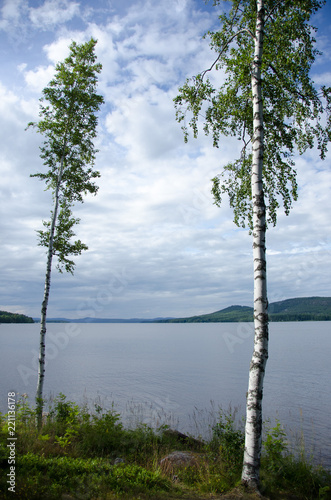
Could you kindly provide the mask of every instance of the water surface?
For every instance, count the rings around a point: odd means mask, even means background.
[[[219,404],[223,408],[236,407],[244,414],[250,360],[253,347],[253,332],[251,323],[204,324],[49,324],[47,332],[47,361],[44,396],[55,395],[62,392],[70,399],[80,403],[87,401],[90,405],[99,402],[106,407],[111,407],[112,402],[128,424],[139,417],[154,425],[168,423],[184,432],[207,435],[209,425],[213,423],[214,410]],[[292,322],[288,323],[271,323],[269,354],[265,379],[263,408],[264,418],[278,419],[285,424],[293,442],[304,434],[307,451],[313,451],[315,458],[331,467],[329,419],[331,412],[330,375],[331,322]],[[0,411],[6,411],[6,399],[8,390],[27,394],[33,401],[37,380],[37,364],[39,344],[39,324],[1,324],[0,329],[2,360],[0,369],[1,391]]]

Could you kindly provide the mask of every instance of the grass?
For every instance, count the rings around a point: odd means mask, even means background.
[[[113,409],[106,411],[97,403],[92,411],[69,400],[61,394],[52,401],[41,430],[37,429],[35,411],[23,396],[16,408],[15,448],[13,455],[15,462],[15,492],[8,491],[10,475],[8,440],[9,430],[6,416],[1,415],[0,450],[0,460],[2,467],[0,474],[0,499],[55,499],[107,500],[116,499],[168,499],[257,498],[252,494],[243,491],[240,486],[240,480],[244,443],[243,429],[235,423],[235,413],[219,410],[217,421],[212,428],[211,438],[207,441],[180,440],[164,426],[154,429],[139,422],[133,430],[125,428],[118,413]],[[268,429],[264,440],[261,467],[262,494],[269,499],[331,499],[331,473],[320,467],[314,467],[302,453],[296,457],[287,450],[286,434],[278,422],[275,427]],[[164,465],[161,459],[174,450],[190,451],[193,460],[189,466]]]

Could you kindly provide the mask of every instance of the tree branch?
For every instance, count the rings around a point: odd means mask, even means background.
[[[244,32],[246,32],[254,39],[255,39],[254,35],[251,30],[245,28],[241,30],[240,30],[233,35],[227,42],[227,43],[220,52],[218,56],[209,69],[206,70],[201,73],[201,77],[204,78],[205,74],[208,72],[212,71],[212,70],[219,60],[224,53],[227,49],[230,43],[240,34]]]
[[[285,88],[292,94],[297,95],[304,101],[310,100],[309,99],[309,97],[304,95],[299,91],[296,89],[291,90],[286,87]],[[269,66],[279,79],[281,81],[284,83],[284,81],[274,66],[270,63],[269,62]]]
[[[271,17],[273,13],[278,7],[279,5],[283,3],[283,0],[279,0],[276,4],[268,14],[265,19],[265,23],[267,22],[270,17],[271,19]]]

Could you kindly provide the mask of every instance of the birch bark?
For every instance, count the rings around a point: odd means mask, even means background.
[[[253,104],[253,153],[251,182],[253,207],[253,249],[254,271],[254,326],[255,330],[254,349],[250,365],[249,379],[246,408],[245,445],[242,481],[246,484],[255,488],[259,487],[259,478],[262,430],[262,408],[263,382],[268,353],[268,307],[267,294],[265,242],[266,230],[266,212],[262,181],[264,139],[263,106],[261,87],[261,68],[263,48],[264,22],[265,13],[263,0],[257,0],[257,10],[254,57],[251,80]]]
[[[209,68],[186,82],[179,90],[178,96],[174,99],[177,121],[182,124],[185,143],[188,139],[188,127],[192,128],[194,138],[199,134],[198,120],[204,116],[203,132],[212,135],[214,147],[218,147],[221,135],[236,137],[244,143],[239,158],[224,165],[221,174],[214,177],[212,191],[215,205],[220,206],[224,194],[228,196],[234,215],[235,225],[244,227],[248,224],[253,233],[254,289],[254,317],[255,329],[254,348],[250,368],[246,413],[245,444],[242,478],[243,483],[258,489],[261,448],[263,380],[268,356],[268,312],[266,266],[266,223],[276,226],[278,210],[282,203],[287,216],[298,195],[294,157],[317,145],[321,159],[325,159],[328,144],[331,139],[331,87],[316,87],[310,76],[311,68],[317,56],[321,54],[316,47],[316,28],[307,21],[325,4],[325,0],[303,0],[293,2],[270,0],[233,0],[230,12],[219,15],[222,27],[219,31],[207,33],[211,47],[218,55]],[[218,89],[205,75],[214,69],[225,71],[225,82]],[[193,114],[191,120],[186,124],[187,111]],[[214,0],[215,5],[221,4],[223,0]]]
[[[64,157],[66,145],[66,141],[64,144],[63,153],[61,160],[55,194],[55,198],[53,214],[50,230],[49,246],[48,246],[44,293],[41,310],[41,319],[40,342],[38,368],[38,377],[36,397],[37,407],[37,420],[38,426],[40,429],[42,422],[43,396],[43,390],[45,370],[45,347],[46,325],[47,310],[49,298],[53,253],[53,247],[55,230],[59,204],[59,190],[62,178],[64,165]]]
[[[72,216],[71,207],[75,202],[83,202],[83,195],[97,194],[98,188],[93,180],[101,175],[94,168],[96,151],[92,140],[96,137],[97,118],[96,114],[104,100],[102,96],[96,93],[97,73],[101,73],[102,65],[96,62],[95,47],[97,41],[92,38],[88,42],[78,45],[75,41],[69,46],[70,54],[63,62],[57,64],[55,76],[43,91],[39,115],[41,119],[38,123],[30,122],[27,127],[34,126],[45,138],[44,143],[40,150],[47,171],[30,175],[46,182],[47,188],[53,191],[53,211],[49,222],[42,221],[46,229],[38,231],[40,246],[47,247],[47,258],[44,291],[41,309],[41,319],[38,379],[36,397],[37,422],[40,427],[42,420],[43,398],[43,389],[45,373],[45,354],[46,320],[50,289],[53,256],[57,256],[59,272],[64,270],[72,274],[76,263],[67,257],[80,254],[89,248],[79,240],[71,241],[75,234],[71,228],[80,221]]]

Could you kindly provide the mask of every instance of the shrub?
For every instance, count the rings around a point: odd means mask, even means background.
[[[222,463],[224,469],[230,474],[237,475],[240,473],[242,467],[244,446],[244,434],[242,430],[236,429],[234,416],[230,411],[227,415],[221,410],[219,414],[219,420],[212,429],[213,433],[212,439],[210,443],[210,450],[218,455]]]
[[[278,421],[275,427],[268,430],[266,436],[265,440],[263,444],[265,452],[266,458],[265,466],[267,470],[271,471],[277,474],[281,473],[283,469],[284,465],[284,458],[288,452],[286,438],[286,433],[281,427],[280,423]]]
[[[261,462],[261,473],[266,493],[275,499],[286,492],[290,492],[298,498],[315,500],[317,499],[322,500],[331,499],[331,473],[320,467],[314,467],[313,464],[308,462],[303,453],[296,457],[288,451],[286,436],[285,432],[281,427],[278,421],[276,426],[268,430],[263,445],[264,451]]]

